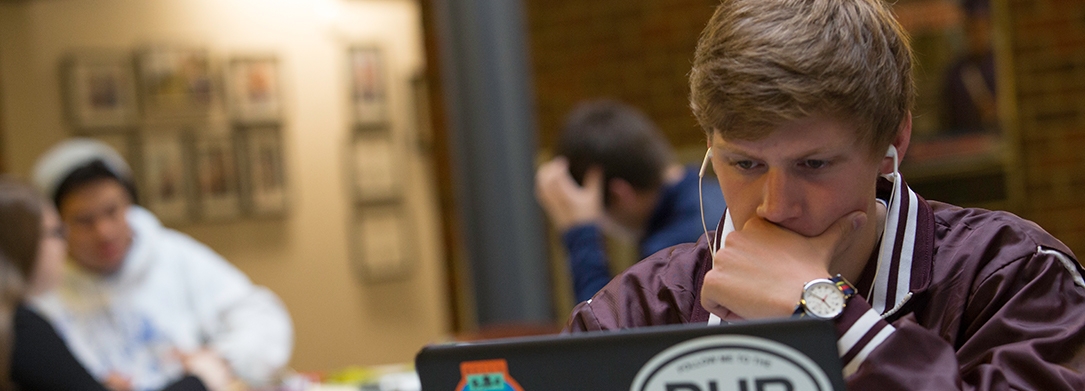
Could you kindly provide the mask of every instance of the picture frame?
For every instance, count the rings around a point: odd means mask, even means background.
[[[279,66],[277,58],[271,55],[256,57],[241,57],[232,59],[228,64],[226,87],[230,112],[235,122],[243,124],[255,124],[280,121],[282,109],[281,87],[279,75]]]
[[[140,169],[143,179],[141,188],[142,203],[165,224],[172,224],[188,222],[192,220],[192,203],[190,198],[192,182],[190,174],[188,136],[184,129],[157,129],[152,132],[144,132],[141,138],[141,148]]]
[[[429,82],[426,77],[424,72],[420,71],[411,76],[409,83],[411,92],[413,115],[413,128],[412,132],[416,138],[416,146],[422,150],[431,151],[435,148],[436,141],[432,127],[432,116],[429,97]]]
[[[356,204],[388,202],[398,200],[402,192],[402,178],[399,159],[400,153],[394,140],[388,134],[376,134],[360,133],[354,135],[351,145],[350,162],[351,182]]]
[[[97,51],[87,50],[67,55],[61,63],[61,73],[68,119],[72,127],[79,133],[92,133],[133,127],[138,119],[139,113],[136,91],[136,84],[131,53],[118,51]]]
[[[260,126],[242,129],[240,132],[244,145],[243,165],[245,169],[245,190],[246,210],[250,215],[261,216],[272,216],[285,214],[287,207],[287,185],[283,151],[281,131],[278,126]]]
[[[351,110],[355,126],[360,129],[372,129],[384,127],[388,120],[388,112],[389,108],[387,70],[383,51],[378,45],[358,45],[350,48],[348,54],[348,68]]]
[[[159,46],[141,50],[137,56],[137,65],[139,77],[139,88],[145,116],[150,119],[185,117],[208,117],[216,99],[216,84],[210,55],[207,50],[195,48]]]
[[[227,220],[241,216],[240,178],[237,162],[237,152],[233,138],[228,134],[201,134],[196,136],[194,144],[194,154],[196,189],[200,218],[204,220]]]
[[[357,212],[353,224],[353,263],[362,280],[372,283],[384,283],[408,278],[413,270],[413,257],[410,239],[412,237],[410,220],[406,208],[400,204],[383,205],[366,207]]]

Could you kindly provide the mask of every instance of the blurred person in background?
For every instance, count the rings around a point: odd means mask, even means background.
[[[25,305],[26,298],[39,296],[55,288],[60,279],[67,249],[63,227],[54,207],[37,194],[30,186],[0,175],[0,361],[0,389],[29,391],[38,390],[106,390],[75,358],[52,326],[36,312]],[[202,363],[191,362],[185,363],[187,373],[211,368],[211,373],[189,374],[168,386],[166,390],[206,390],[205,383],[213,385],[214,368]]]
[[[704,232],[698,183],[700,167],[683,165],[677,162],[669,144],[651,121],[639,111],[625,104],[609,100],[583,101],[569,113],[558,140],[556,157],[539,168],[536,177],[536,195],[555,229],[559,232],[569,257],[575,297],[578,302],[587,301],[612,279],[603,234],[627,241],[637,241],[641,259],[676,244],[696,241]],[[712,177],[704,181],[704,221],[715,222],[722,216],[725,206],[718,184]]]
[[[273,382],[289,360],[293,346],[293,331],[290,317],[276,295],[264,288],[253,285],[245,275],[212,250],[182,233],[166,228],[148,211],[134,204],[135,192],[130,168],[120,155],[106,144],[94,140],[78,138],[63,141],[44,154],[37,163],[32,176],[38,189],[54,202],[64,225],[72,263],[66,266],[58,289],[32,299],[33,306],[55,326],[73,353],[94,377],[116,389],[145,390],[158,389],[184,376],[184,363],[191,362],[206,366],[207,372],[218,372],[216,379],[238,379],[228,386],[263,386]]]

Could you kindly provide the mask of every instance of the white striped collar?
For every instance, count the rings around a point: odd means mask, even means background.
[[[910,295],[912,287],[912,272],[916,253],[918,220],[921,199],[904,183],[899,173],[893,173],[884,177],[893,184],[888,201],[884,230],[881,238],[874,284],[871,289],[868,300],[875,311],[883,315],[904,303]]]

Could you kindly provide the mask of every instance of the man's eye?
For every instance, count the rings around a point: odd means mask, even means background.
[[[119,207],[121,206],[113,205],[111,206],[105,210],[105,215],[113,219],[119,218],[120,213],[122,209]]]
[[[734,166],[740,169],[745,170],[749,170],[755,167],[755,163],[753,161],[747,160],[739,160],[741,161],[736,161],[732,163]]]
[[[94,225],[95,219],[93,216],[79,216],[73,219],[75,224],[73,225],[81,227],[88,227]]]
[[[828,165],[828,162],[824,160],[810,159],[802,161],[802,165],[807,168],[816,169],[823,168]]]

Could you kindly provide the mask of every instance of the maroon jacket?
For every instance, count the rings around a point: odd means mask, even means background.
[[[888,203],[886,228],[878,252],[873,255],[857,285],[860,294],[850,299],[843,315],[837,319],[838,345],[850,390],[1010,390],[1085,390],[1085,285],[1081,267],[1067,247],[1035,224],[1008,213],[958,207],[917,197],[902,181],[881,180],[878,197]],[[590,300],[579,304],[574,310],[565,331],[608,330],[676,323],[707,323],[709,315],[700,304],[700,291],[705,273],[711,268],[710,252],[704,237],[695,244],[678,245],[658,252],[619,275]],[[719,246],[728,227],[722,220],[714,237]]]

